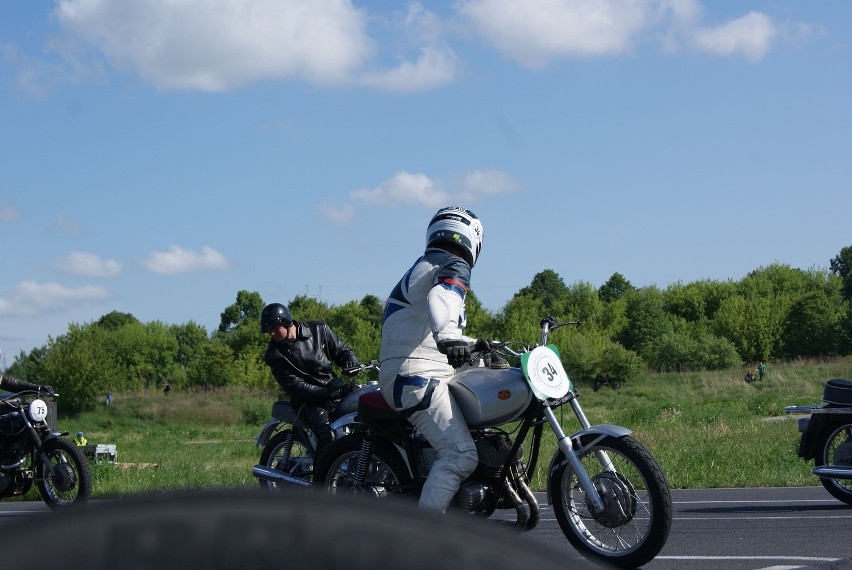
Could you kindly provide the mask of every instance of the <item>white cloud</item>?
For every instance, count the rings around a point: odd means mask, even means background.
[[[704,5],[698,0],[457,0],[451,15],[444,17],[415,1],[390,8],[356,6],[353,0],[93,0],[56,0],[53,16],[62,31],[45,42],[45,54],[59,55],[62,61],[27,57],[14,44],[3,44],[0,55],[19,68],[19,87],[41,95],[53,84],[99,78],[110,68],[125,72],[162,89],[224,91],[267,80],[296,80],[324,86],[359,85],[395,92],[411,92],[435,88],[456,81],[465,61],[458,46],[449,40],[464,42],[476,35],[507,58],[533,70],[566,58],[629,55],[644,41],[655,40],[670,54],[685,45],[721,56],[740,56],[759,61],[773,46],[776,34],[783,35],[766,15],[754,12],[718,27],[700,26]],[[791,23],[790,28],[806,29],[804,25]],[[375,39],[367,30],[379,32]]]
[[[354,218],[356,214],[354,206],[348,203],[342,203],[328,200],[326,200],[321,208],[322,215],[331,222],[339,224],[345,224]]]
[[[0,223],[6,223],[14,221],[21,218],[21,212],[12,206],[4,203],[0,203]]]
[[[473,171],[464,175],[460,185],[461,191],[461,195],[465,202],[469,201],[473,202],[484,198],[506,193],[515,190],[518,186],[517,181],[507,173],[496,170],[484,170],[480,171]]]
[[[67,310],[76,307],[82,302],[95,301],[108,298],[110,294],[103,287],[91,285],[75,288],[67,288],[55,282],[41,284],[33,281],[20,282],[14,289],[0,294],[0,316],[10,317],[21,316],[35,316],[47,313]]]
[[[694,43],[700,49],[716,55],[728,56],[739,55],[753,61],[758,61],[764,57],[771,48],[778,31],[771,18],[761,13],[751,12],[742,17],[714,28],[700,29],[695,32]]]
[[[118,275],[121,271],[122,267],[120,263],[114,260],[104,259],[94,254],[75,250],[66,256],[57,260],[57,264],[60,269],[69,273],[80,276],[95,277],[113,277]]]
[[[419,58],[416,62],[402,62],[397,68],[376,72],[365,73],[360,80],[363,84],[395,92],[411,92],[425,90],[447,84],[453,81],[457,75],[458,65],[458,58],[449,46],[428,46],[423,49]]]
[[[460,4],[459,11],[489,44],[508,57],[529,68],[540,68],[555,59],[573,56],[614,55],[632,51],[636,34],[649,24],[651,16],[651,3],[647,0],[599,0],[595,2],[580,0],[467,0]]]
[[[354,190],[350,194],[353,199],[367,204],[388,207],[403,205],[420,205],[434,208],[457,202],[472,203],[487,197],[511,191],[519,185],[509,174],[496,170],[467,172],[459,181],[446,184],[439,180],[435,180],[422,173],[399,172],[376,188]]]
[[[346,82],[373,52],[373,43],[365,32],[366,14],[346,0],[188,0],[60,0],[54,14],[65,31],[85,43],[93,46],[116,68],[137,74],[160,88],[175,89],[225,90],[268,78],[298,78],[322,84]]]
[[[173,244],[166,252],[151,252],[141,264],[150,271],[159,274],[177,274],[208,270],[221,270],[228,269],[231,265],[222,254],[207,246],[203,247],[200,253],[189,251]]]
[[[459,6],[459,12],[488,43],[507,57],[529,68],[540,68],[556,60],[573,57],[618,55],[632,52],[639,42],[654,33],[665,51],[674,52],[684,43],[711,54],[722,56],[739,56],[754,61],[762,59],[772,48],[775,40],[781,32],[770,17],[755,11],[716,27],[700,26],[704,11],[702,3],[695,0],[600,0],[593,2],[581,0],[465,0]],[[802,24],[791,24],[797,34],[808,33],[810,27]]]
[[[355,190],[350,193],[351,197],[364,203],[381,206],[412,205],[436,206],[445,203],[448,199],[448,194],[440,188],[438,184],[425,174],[420,173],[398,172],[390,179],[386,181],[376,188]]]

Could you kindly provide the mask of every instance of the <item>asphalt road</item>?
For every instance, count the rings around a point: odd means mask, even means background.
[[[674,515],[671,532],[665,547],[655,559],[644,567],[649,570],[734,570],[852,569],[852,508],[834,499],[820,486],[801,488],[712,489],[673,491]],[[576,553],[564,538],[550,506],[543,504],[541,522],[528,538],[557,549],[568,557]]]
[[[680,570],[741,569],[745,570],[852,569],[852,508],[834,499],[821,487],[791,488],[673,490],[674,518],[668,542],[658,557],[643,568],[651,570]],[[535,530],[525,535],[523,539],[540,544],[565,556],[567,567],[572,567],[571,560],[583,567],[577,553],[564,538],[551,507],[542,501],[541,521]],[[0,527],[18,522],[23,518],[50,517],[50,512],[44,504],[36,502],[0,502]],[[508,531],[495,528],[496,533]]]

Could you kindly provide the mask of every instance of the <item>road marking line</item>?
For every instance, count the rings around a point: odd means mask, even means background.
[[[673,504],[708,504],[743,503],[820,503],[829,502],[836,503],[840,506],[843,506],[834,499],[795,499],[787,500],[779,499],[777,500],[712,500],[690,501],[673,501]]]
[[[670,556],[656,556],[655,560],[659,559],[674,560],[764,560],[768,560],[808,562],[833,562],[843,560],[839,558],[817,557],[791,556],[681,556],[674,555]]]
[[[674,520],[789,520],[793,519],[797,520],[802,519],[802,520],[815,519],[821,520],[830,519],[847,519],[852,518],[852,515],[834,515],[832,516],[755,516],[747,517],[743,516],[733,517],[693,517],[689,516],[685,517],[674,517]]]

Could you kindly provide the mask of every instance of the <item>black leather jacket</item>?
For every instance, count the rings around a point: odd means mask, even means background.
[[[345,383],[335,376],[331,368],[333,362],[342,368],[358,364],[358,360],[353,350],[335,334],[325,322],[319,321],[293,322],[297,326],[296,340],[278,342],[270,340],[264,358],[274,377],[293,403],[298,404],[322,404],[339,396],[340,389]]]

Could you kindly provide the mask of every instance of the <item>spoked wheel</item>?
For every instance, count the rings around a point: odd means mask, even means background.
[[[44,501],[51,509],[56,510],[75,504],[84,503],[89,499],[92,491],[92,476],[88,461],[78,447],[67,440],[58,438],[45,441],[41,448],[36,452],[37,486]],[[42,461],[42,455],[50,463],[50,470]]]
[[[260,464],[283,472],[289,475],[309,482],[311,481],[314,462],[310,447],[303,434],[292,430],[284,430],[272,437],[263,449],[260,458]],[[260,487],[269,490],[275,490],[280,486],[272,481],[259,480]]]
[[[596,512],[580,486],[576,475],[566,460],[554,464],[548,483],[556,516],[562,530],[572,545],[580,551],[622,567],[633,568],[649,562],[660,552],[668,537],[672,518],[672,506],[669,488],[662,470],[647,450],[628,435],[618,438],[596,435],[584,436],[581,462],[605,504],[603,510]]]
[[[819,452],[815,460],[815,466],[832,465],[852,468],[852,423],[833,424],[825,429],[817,448]],[[831,495],[843,502],[852,505],[852,479],[832,479],[820,478],[820,482]]]
[[[359,455],[361,451],[364,438],[362,434],[352,434],[338,439],[324,451],[315,471],[315,483],[321,486],[331,494],[363,494],[382,498],[409,494],[413,488],[412,479],[399,454],[394,447],[384,441],[374,441],[366,472],[366,481],[363,488],[355,489],[354,484]]]

